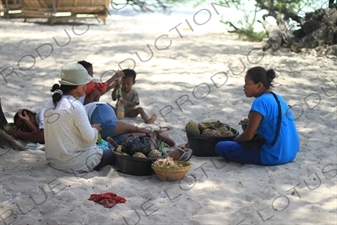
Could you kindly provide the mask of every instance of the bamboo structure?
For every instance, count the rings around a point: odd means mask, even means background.
[[[105,25],[105,20],[109,13],[108,11],[110,2],[110,0],[2,0],[2,11],[5,12],[9,10],[9,9],[13,10],[14,9],[21,10],[20,17],[25,19],[25,21],[30,18],[46,18],[50,24],[52,24],[58,21],[64,21],[75,20],[80,18],[83,20],[91,18],[99,19],[103,19]]]
[[[11,13],[9,12],[14,11],[21,10],[22,6],[22,0],[1,0],[0,7],[0,13],[1,11],[3,13],[3,17],[8,18],[14,18],[21,17],[21,13]]]

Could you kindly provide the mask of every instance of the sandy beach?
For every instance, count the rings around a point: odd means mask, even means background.
[[[320,55],[314,51],[294,53],[284,48],[276,52],[261,52],[261,43],[243,42],[225,31],[225,27],[219,22],[222,11],[209,6],[205,8],[196,8],[193,14],[176,13],[171,15],[112,12],[104,26],[102,21],[90,20],[85,23],[76,23],[47,25],[44,20],[0,20],[1,60],[0,95],[2,106],[9,123],[20,108],[27,108],[36,111],[42,108],[51,94],[49,90],[59,80],[61,67],[66,63],[84,60],[93,63],[95,81],[106,80],[119,68],[133,68],[138,72],[135,87],[139,91],[141,105],[149,114],[156,113],[159,119],[149,127],[153,129],[168,125],[174,128],[167,133],[179,144],[187,143],[184,125],[190,120],[198,121],[215,119],[228,124],[241,132],[238,122],[247,115],[253,99],[245,97],[243,93],[244,74],[247,69],[256,65],[274,69],[277,75],[274,91],[282,95],[292,106],[301,143],[301,148],[295,160],[287,165],[266,167],[229,162],[219,157],[192,157],[190,170],[183,180],[175,182],[162,182],[155,176],[133,176],[117,172],[113,167],[107,166],[101,170],[83,174],[68,174],[51,168],[46,161],[44,150],[34,149],[23,151],[0,148],[0,224],[185,224],[201,225],[208,224],[231,224],[235,225],[256,224],[337,224],[337,163],[336,134],[337,114],[336,110],[337,85],[336,81],[337,59]],[[126,203],[118,204],[111,209],[87,200],[92,193],[113,192],[126,199]],[[127,122],[143,127],[148,127],[139,117],[134,119],[122,119]],[[109,91],[101,100],[113,104]]]

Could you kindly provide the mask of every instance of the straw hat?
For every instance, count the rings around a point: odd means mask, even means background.
[[[59,83],[62,85],[71,85],[73,86],[86,84],[90,82],[93,78],[89,75],[87,71],[81,64],[77,63],[69,63],[62,67],[61,72],[61,80],[59,80]]]

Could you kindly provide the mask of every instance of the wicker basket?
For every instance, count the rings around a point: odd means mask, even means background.
[[[160,167],[153,163],[152,164],[151,166],[153,170],[159,179],[159,180],[164,181],[176,181],[180,180],[186,175],[190,168],[190,164],[187,162],[180,161],[176,161],[177,165],[183,165],[178,167],[172,168],[164,167]]]

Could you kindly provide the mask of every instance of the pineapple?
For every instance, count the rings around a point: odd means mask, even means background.
[[[234,136],[234,133],[231,131],[230,130],[228,134],[227,132],[227,136]]]
[[[226,126],[218,120],[213,122],[213,127],[216,128],[220,128],[224,126]]]
[[[199,122],[198,124],[198,127],[201,133],[206,129],[211,128],[213,128],[213,122],[209,121],[205,122],[207,121],[203,122]]]
[[[220,132],[223,136],[227,136],[226,135],[229,131],[226,126],[222,126],[216,129],[219,131],[220,131]]]
[[[199,132],[198,124],[193,121],[190,121],[186,124],[185,129],[188,133],[189,133],[197,135],[200,135],[200,130]]]
[[[160,158],[162,155],[162,153],[158,150],[153,150],[148,154],[148,158]]]
[[[147,158],[144,154],[140,152],[137,152],[133,154],[133,157],[146,158]]]
[[[223,136],[225,137],[232,136],[235,134],[231,131],[231,128],[224,125],[222,126],[216,130],[220,131],[222,137]]]
[[[220,131],[208,128],[206,129],[202,132],[202,135],[209,136],[214,136],[218,137],[222,136]]]
[[[122,153],[122,146],[119,146],[116,148],[116,152],[121,153]]]

